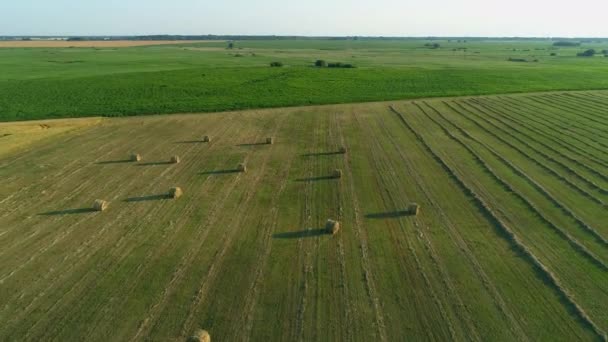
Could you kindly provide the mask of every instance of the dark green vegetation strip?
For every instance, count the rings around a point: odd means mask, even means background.
[[[210,112],[257,108],[374,101],[430,97],[560,90],[608,89],[608,58],[575,58],[579,50],[587,47],[552,47],[548,41],[439,42],[441,47],[437,49],[427,49],[422,41],[389,41],[333,42],[312,40],[303,42],[285,41],[237,42],[235,50],[226,50],[224,42],[113,49],[87,48],[60,48],[0,49],[0,121],[92,116],[125,116],[185,112]],[[314,68],[313,63],[317,60],[355,64],[355,69]],[[510,56],[538,60],[534,63],[509,63]],[[286,66],[280,68],[269,68],[269,62],[280,61]],[[602,44],[586,44],[598,50],[605,48]]]

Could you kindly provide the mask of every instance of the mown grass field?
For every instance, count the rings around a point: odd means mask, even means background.
[[[114,341],[119,340],[181,341],[199,327],[208,330],[215,341],[252,340],[373,340],[551,340],[582,341],[605,340],[608,329],[608,123],[608,91],[592,91],[423,100],[249,111],[218,114],[113,118],[44,139],[0,156],[0,340]],[[334,237],[321,232],[327,218],[339,219],[343,229]],[[184,188],[185,196],[174,201],[161,196],[174,185]],[[110,209],[101,213],[88,211],[97,198],[110,200]],[[413,201],[422,207],[418,217],[405,216],[402,211]],[[143,155],[139,164],[126,161],[132,151]],[[336,167],[344,171],[342,180],[327,178]],[[248,173],[232,172],[241,161],[248,165]],[[182,157],[181,164],[165,164],[173,154]],[[274,145],[258,144],[270,135],[277,139]],[[203,135],[211,135],[211,143],[199,142]],[[342,146],[349,148],[346,154],[334,153]]]
[[[92,116],[119,116],[167,113],[207,112],[287,106],[393,100],[429,97],[513,93],[558,90],[591,90],[608,88],[608,59],[601,54],[590,58],[575,57],[577,53],[592,48],[600,51],[608,49],[606,41],[584,43],[579,47],[554,47],[551,40],[481,40],[459,41],[410,39],[406,40],[274,40],[236,42],[235,49],[227,50],[227,42],[208,42],[171,45],[121,48],[103,47],[81,48],[0,48],[0,121]],[[356,69],[312,68],[316,59],[355,64]],[[272,61],[281,61],[286,65],[281,68],[268,67]],[[441,44],[439,49],[431,49],[425,46],[428,42]],[[509,62],[509,58],[524,59],[528,62]]]

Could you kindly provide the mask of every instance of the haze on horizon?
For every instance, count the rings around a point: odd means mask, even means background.
[[[289,35],[312,36],[468,36],[503,37],[608,37],[608,27],[605,23],[605,15],[608,11],[608,0],[582,0],[575,2],[544,0],[512,0],[508,1],[486,0],[428,0],[423,2],[411,0],[336,0],[326,1],[312,0],[292,3],[276,0],[224,0],[220,1],[198,0],[108,0],[102,1],[62,0],[6,0],[0,7],[0,35],[54,35],[59,36],[82,35],[134,35],[167,34],[199,35],[206,34],[229,35]]]

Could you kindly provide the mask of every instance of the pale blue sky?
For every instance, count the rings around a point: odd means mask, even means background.
[[[310,0],[298,1],[270,0],[73,0],[0,0],[0,35],[133,35],[156,34],[248,34],[305,35],[434,36],[565,36],[608,37],[608,0],[380,0]]]

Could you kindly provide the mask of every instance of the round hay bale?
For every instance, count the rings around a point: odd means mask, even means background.
[[[342,170],[338,169],[337,169],[333,171],[332,176],[333,178],[337,178],[338,179],[342,177]]]
[[[238,165],[237,170],[237,171],[242,172],[246,172],[247,170],[247,168],[245,164],[242,163]]]
[[[210,137],[208,136],[204,136],[203,138],[203,142],[210,142]]]
[[[176,164],[180,163],[181,160],[179,156],[173,156],[170,161],[171,163]]]
[[[420,206],[416,203],[411,203],[408,207],[408,213],[413,216],[417,216],[419,214],[420,210]]]
[[[187,342],[211,342],[210,334],[206,331],[201,329],[198,329],[193,335],[188,338]]]
[[[266,143],[268,144],[272,144],[274,143],[274,139],[273,137],[269,137],[266,139]]]
[[[142,158],[140,154],[137,154],[135,153],[131,155],[130,160],[134,162],[138,162],[142,160]]]
[[[341,148],[340,146],[339,152],[342,154],[346,154],[347,152],[347,148],[343,146]]]
[[[183,194],[183,192],[181,188],[179,187],[175,187],[170,189],[169,194],[170,197],[175,199],[180,198]]]
[[[103,211],[107,209],[109,205],[110,204],[106,201],[98,199],[97,201],[96,199],[93,205],[93,209],[96,211]]]
[[[337,234],[340,229],[340,224],[339,222],[334,220],[328,219],[326,223],[325,229],[327,233],[333,235]]]

